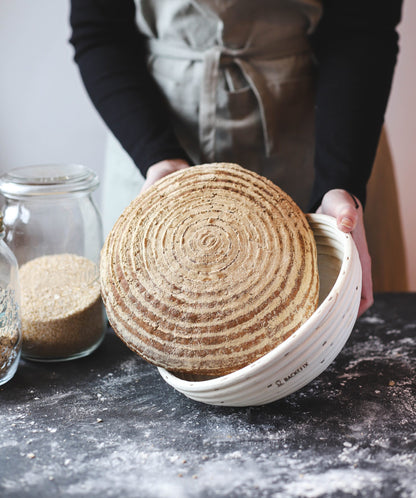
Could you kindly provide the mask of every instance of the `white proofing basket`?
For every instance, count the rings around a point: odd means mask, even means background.
[[[308,218],[317,244],[320,291],[319,306],[312,316],[291,336],[273,350],[249,365],[230,374],[212,379],[200,381],[190,381],[181,379],[163,368],[158,368],[160,374],[167,383],[191,399],[208,404],[228,406],[252,406],[270,403],[286,396],[300,389],[310,382],[326,369],[339,353],[350,335],[357,317],[361,293],[361,267],[357,250],[351,236],[342,232],[338,229],[334,218],[319,214],[308,214]]]

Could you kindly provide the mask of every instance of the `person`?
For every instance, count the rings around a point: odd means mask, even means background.
[[[363,272],[362,292],[359,315],[373,304],[371,265],[363,219],[366,191],[382,127],[398,52],[397,26],[401,17],[401,0],[245,0],[117,0],[72,0],[70,19],[72,33],[70,41],[75,50],[75,60],[92,101],[111,131],[104,182],[103,220],[111,225],[131,199],[159,179],[177,170],[206,162],[234,162],[266,176],[279,185],[305,210],[321,212],[335,217],[340,230],[351,232],[359,251]]]

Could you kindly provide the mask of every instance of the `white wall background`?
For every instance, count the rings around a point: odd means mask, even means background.
[[[93,108],[83,87],[73,57],[73,50],[68,41],[70,34],[69,21],[69,0],[0,0],[0,172],[26,165],[56,162],[80,162],[100,173],[103,165],[105,129],[101,119]]]
[[[105,127],[90,102],[82,85],[77,68],[72,60],[73,52],[68,42],[70,32],[68,20],[69,14],[69,0],[0,0],[0,172],[24,165],[57,162],[80,162],[102,174],[105,138]],[[416,159],[414,143],[416,139],[416,33],[411,22],[416,19],[416,1],[405,0],[403,20],[400,27],[401,39],[401,50],[392,93],[387,114],[387,128],[394,161],[399,192],[409,271],[408,278],[411,290],[416,291],[416,196],[414,192],[416,185]]]

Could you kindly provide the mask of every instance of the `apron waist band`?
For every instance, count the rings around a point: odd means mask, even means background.
[[[222,45],[216,45],[206,48],[198,48],[183,44],[176,44],[157,38],[152,38],[148,39],[147,44],[150,54],[173,59],[178,59],[196,61],[204,61],[209,53],[215,53],[219,52],[221,56],[221,66],[231,62],[236,58],[240,59],[273,60],[284,58],[310,51],[310,46],[306,37],[295,37],[288,39],[276,40],[274,45],[269,45],[266,47],[253,47],[249,45],[241,48],[232,48]]]

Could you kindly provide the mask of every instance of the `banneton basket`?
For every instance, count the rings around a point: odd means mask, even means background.
[[[266,404],[284,397],[300,389],[313,380],[326,369],[340,352],[350,335],[357,317],[360,299],[362,274],[358,253],[351,235],[338,230],[335,218],[320,214],[308,214],[308,220],[314,233],[317,246],[320,283],[319,306],[312,316],[292,335],[270,352],[247,366],[227,375],[207,380],[197,381],[185,380],[158,366],[159,372],[166,382],[189,398],[206,404],[228,406],[253,406]]]

